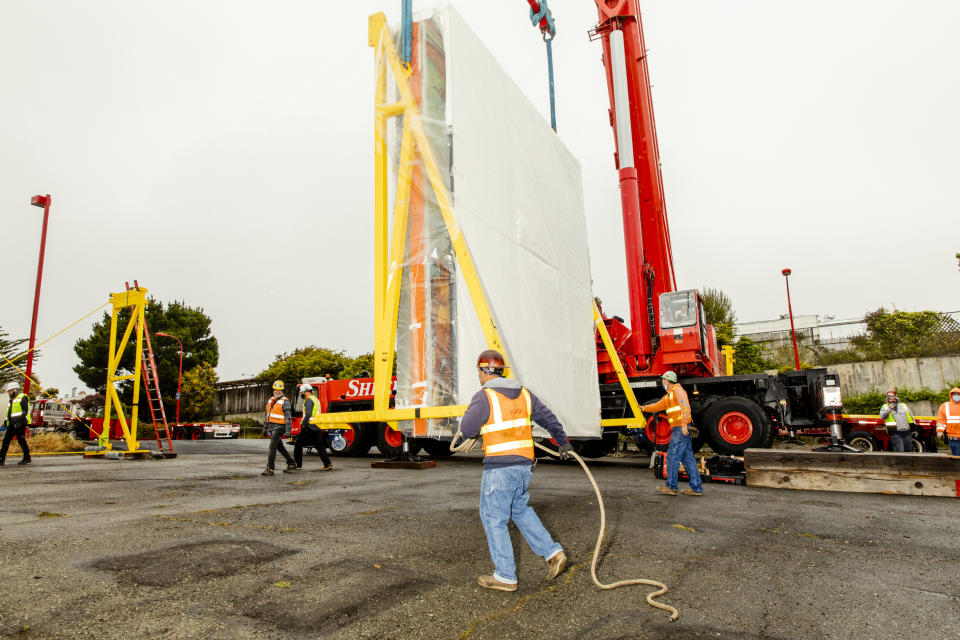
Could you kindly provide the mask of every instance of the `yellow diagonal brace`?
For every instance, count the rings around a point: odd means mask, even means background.
[[[614,347],[611,339],[604,323],[603,318],[595,302],[593,306],[595,324],[611,362],[614,366],[618,378],[634,417],[633,421],[639,424],[634,428],[644,428],[647,423],[640,409],[633,389],[630,385],[617,352]]]

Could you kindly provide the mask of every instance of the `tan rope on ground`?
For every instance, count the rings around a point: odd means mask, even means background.
[[[601,583],[598,578],[596,572],[602,542],[606,527],[605,508],[601,493],[593,475],[581,457],[574,452],[570,452],[580,465],[586,474],[593,488],[597,498],[600,510],[600,527],[591,562],[591,576],[595,585],[601,589],[607,590],[629,585],[649,585],[658,589],[647,594],[646,601],[651,606],[671,613],[670,622],[677,620],[679,616],[677,608],[658,602],[654,599],[667,593],[668,587],[662,582],[641,578],[623,580],[608,584]],[[450,444],[450,451],[455,453],[460,451],[469,452],[475,445],[478,438],[465,439],[460,445],[456,444],[457,440],[463,437],[459,429]],[[559,453],[536,442],[535,446],[555,457],[560,457]]]

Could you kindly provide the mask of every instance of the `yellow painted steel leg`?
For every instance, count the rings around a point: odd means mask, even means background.
[[[375,376],[374,387],[375,397],[374,408],[386,410],[389,406],[392,364],[394,360],[405,248],[405,240],[409,210],[414,154],[414,146],[412,134],[405,125],[402,136],[394,215],[390,259],[386,281],[386,294],[383,300],[384,308],[382,315],[377,319],[378,359],[385,363],[386,375]]]
[[[645,428],[646,420],[641,411],[634,392],[626,375],[619,357],[614,347],[598,307],[594,302],[594,321],[610,359],[613,364],[628,403],[634,416],[633,420],[618,420],[614,422],[610,420],[603,420],[602,424],[608,426],[624,425],[633,428]]]
[[[385,339],[383,323],[387,262],[388,212],[388,182],[387,117],[378,107],[384,103],[386,98],[386,66],[379,49],[376,59],[377,75],[375,93],[375,130],[374,135],[375,161],[374,244],[374,293],[375,343],[374,374],[375,384],[374,405],[376,410],[387,410],[389,399],[385,405],[383,394],[378,392],[377,382],[391,379],[393,345],[384,350]]]

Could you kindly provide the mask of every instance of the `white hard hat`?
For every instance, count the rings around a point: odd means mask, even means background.
[[[10,391],[14,391],[18,390],[20,387],[19,383],[13,382],[9,382],[5,387],[5,391],[9,392]]]
[[[309,384],[304,383],[299,386],[299,393],[313,392],[313,387]]]

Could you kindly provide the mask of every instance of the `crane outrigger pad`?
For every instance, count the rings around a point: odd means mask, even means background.
[[[371,462],[371,468],[390,469],[425,469],[437,467],[437,461],[432,459],[421,459],[417,460],[409,459],[395,459],[397,458]]]
[[[960,457],[941,454],[881,452],[871,453],[841,453],[791,450],[747,449],[744,458],[748,486],[790,489],[953,497],[960,497]]]

